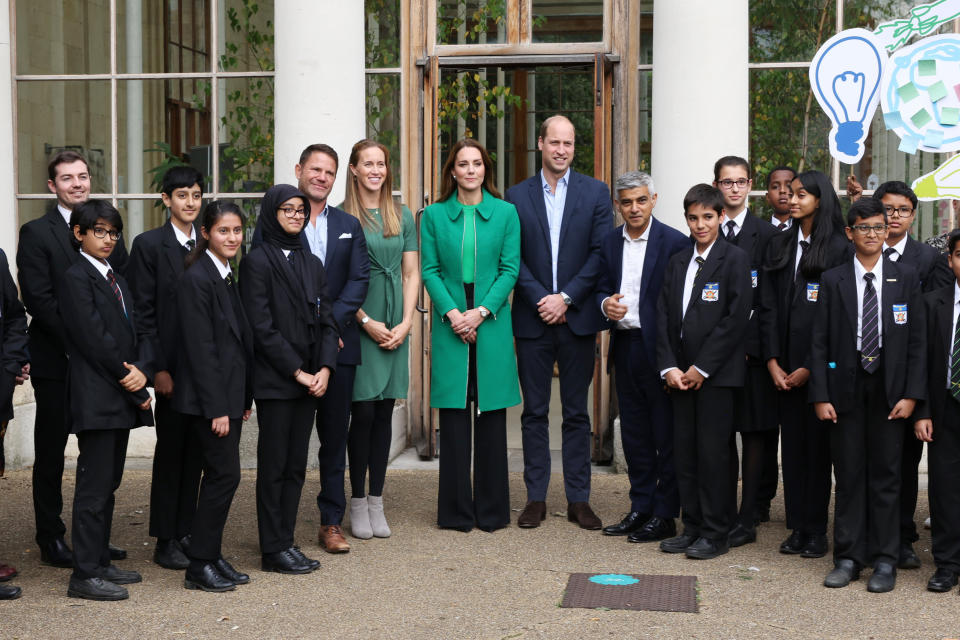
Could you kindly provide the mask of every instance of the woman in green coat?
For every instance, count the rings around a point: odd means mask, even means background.
[[[486,532],[501,528],[510,523],[506,441],[506,408],[521,403],[513,336],[509,297],[518,277],[520,260],[520,225],[515,207],[501,199],[493,184],[493,165],[484,147],[474,139],[464,139],[455,144],[441,171],[441,200],[426,208],[421,226],[422,279],[433,303],[431,342],[431,406],[439,409],[440,451],[438,526],[469,532],[475,525]],[[471,493],[471,427],[473,431],[473,487]]]

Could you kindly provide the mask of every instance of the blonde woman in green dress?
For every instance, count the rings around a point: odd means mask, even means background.
[[[341,208],[359,219],[364,231],[371,267],[367,297],[356,315],[361,328],[361,364],[357,367],[347,447],[351,488],[351,531],[356,538],[389,537],[391,532],[384,515],[382,495],[392,436],[392,417],[395,399],[406,398],[409,381],[407,337],[412,326],[420,283],[416,226],[410,209],[393,201],[389,153],[385,146],[373,140],[364,139],[355,144],[351,151],[345,201]],[[369,490],[365,485],[369,469]]]

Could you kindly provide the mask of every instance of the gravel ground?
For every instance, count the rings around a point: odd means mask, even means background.
[[[319,520],[313,499],[319,485],[313,472],[304,491],[297,542],[323,566],[307,576],[285,576],[260,572],[254,500],[254,473],[245,470],[227,528],[223,552],[236,567],[251,574],[251,583],[225,595],[183,590],[182,574],[152,565],[153,540],[148,537],[149,470],[129,469],[117,498],[113,540],[131,553],[119,566],[142,572],[145,582],[129,586],[130,600],[118,603],[95,603],[65,597],[69,571],[41,565],[34,543],[29,470],[12,472],[0,480],[0,517],[3,524],[0,559],[19,568],[23,598],[0,603],[0,638],[520,638],[829,638],[943,639],[960,636],[957,589],[945,595],[926,592],[925,584],[933,570],[927,530],[916,547],[924,563],[922,570],[901,572],[894,593],[868,594],[864,579],[838,591],[820,585],[831,566],[830,558],[806,560],[776,552],[784,536],[782,501],[775,502],[771,522],[760,526],[758,542],[706,562],[661,553],[653,545],[639,545],[579,529],[566,521],[559,474],[554,475],[548,502],[548,518],[539,529],[523,530],[513,526],[495,533],[441,531],[435,527],[436,472],[428,470],[390,470],[384,499],[393,534],[390,539],[354,540],[352,552],[334,557],[318,549],[315,536]],[[603,572],[695,575],[699,578],[700,612],[696,614],[558,608],[569,572]],[[626,475],[595,474],[592,504],[606,524],[620,518],[627,502],[628,483]],[[514,517],[524,503],[522,476],[511,474]],[[72,472],[65,475],[66,516],[73,489]],[[927,496],[922,493],[918,519],[927,516]]]

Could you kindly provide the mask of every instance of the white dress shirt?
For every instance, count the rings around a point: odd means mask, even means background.
[[[210,258],[220,274],[221,278],[226,279],[226,277],[232,273],[229,263],[225,263],[208,249],[204,252]]]
[[[730,222],[734,222],[734,237],[738,236],[743,226],[747,212],[747,208],[745,208],[735,217],[727,216],[722,225],[721,232],[726,238]]]
[[[861,348],[863,300],[866,286],[866,282],[863,277],[867,270],[860,262],[859,257],[854,257],[854,263],[857,297],[857,332],[856,347],[859,352]],[[873,284],[876,292],[878,308],[878,328],[879,348],[883,347],[883,321],[882,288],[883,282],[882,259],[878,259],[876,264],[871,271],[875,276]]]
[[[189,240],[194,240],[194,247],[196,244],[196,231],[193,225],[190,226],[190,230],[191,232],[189,236],[185,235],[175,224],[171,224],[175,234],[178,243],[186,247]]]
[[[626,315],[616,324],[619,329],[638,329],[642,327],[639,315],[639,295],[641,286],[645,256],[652,224],[648,224],[641,236],[636,239],[631,238],[625,224],[623,229],[622,272],[619,292],[624,296],[618,302],[627,306]],[[605,317],[604,304],[609,297],[603,300],[601,304],[601,310]]]
[[[910,235],[906,235],[896,244],[891,246],[895,250],[889,257],[890,260],[897,262],[903,254],[905,250],[909,236]],[[885,241],[883,244],[883,250],[885,253],[887,249],[891,247]]]
[[[67,225],[69,226],[72,211],[65,208],[58,203],[57,208],[59,212],[64,219]]]
[[[552,191],[541,170],[541,180],[546,211],[550,233],[553,283],[553,292],[558,292],[557,270],[558,260],[558,253],[562,220],[570,174],[570,168],[558,179],[556,189]]]
[[[328,206],[325,205],[323,210],[317,216],[313,223],[307,218],[304,231],[312,253],[318,257],[325,265],[327,247],[328,221]]]
[[[108,262],[100,260],[84,252],[81,247],[79,254],[87,259],[97,270],[103,278],[109,282],[107,274],[112,268]],[[122,291],[120,293],[121,304],[123,308],[126,314],[125,300],[124,302]]]
[[[784,230],[790,229],[792,226],[792,218],[789,217],[782,223],[785,224]],[[774,227],[779,229],[780,223],[782,222],[775,217],[771,217],[771,223]]]

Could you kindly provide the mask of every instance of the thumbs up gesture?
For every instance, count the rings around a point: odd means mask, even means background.
[[[611,320],[616,322],[622,320],[628,309],[626,305],[619,302],[624,296],[620,293],[617,293],[603,300],[603,310],[606,316]]]

